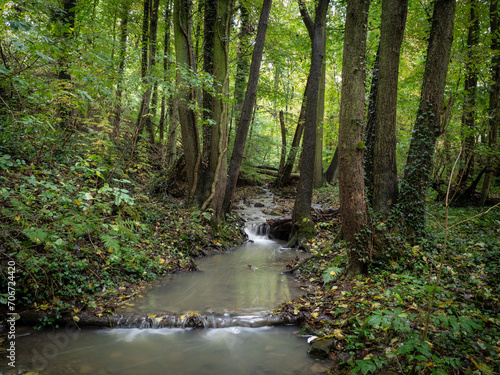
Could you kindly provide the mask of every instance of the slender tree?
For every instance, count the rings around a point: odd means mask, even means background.
[[[478,5],[476,0],[469,0],[469,8],[470,24],[468,28],[467,43],[467,57],[465,69],[464,94],[464,98],[462,120],[462,131],[464,135],[464,139],[462,147],[462,168],[459,174],[459,186],[465,189],[473,169],[476,137],[475,133],[476,131],[475,121],[476,115],[476,95],[478,80],[478,64],[476,51],[479,39],[479,20],[476,9]]]
[[[321,70],[318,98],[318,117],[316,129],[316,137],[314,171],[313,185],[316,189],[322,186],[323,173],[322,166],[323,135],[323,121],[325,105],[326,66],[326,61],[324,58]],[[314,36],[314,23],[310,16],[306,6],[302,0],[299,0],[299,8],[302,19],[308,31],[308,32],[311,43]],[[326,26],[323,29],[323,44],[321,53],[325,55],[326,49]],[[325,20],[322,21],[326,23],[326,12],[325,15]]]
[[[347,4],[345,30],[343,58],[341,100],[339,119],[339,185],[340,207],[342,222],[342,233],[349,246],[349,263],[348,270],[349,274],[356,274],[363,273],[366,268],[366,262],[371,252],[369,241],[361,232],[368,225],[368,213],[365,195],[365,187],[363,171],[363,144],[362,139],[364,118],[365,75],[367,26],[368,13],[370,0],[349,0]]]
[[[316,134],[318,123],[318,113],[321,79],[321,73],[323,68],[324,54],[326,19],[326,15],[328,10],[329,0],[319,0],[316,7],[312,41],[311,62],[309,76],[308,89],[306,93],[307,100],[305,112],[304,137],[302,145],[301,172],[292,217],[293,227],[289,244],[293,246],[300,244],[302,238],[311,236],[314,232],[314,224],[311,219],[311,208],[314,177],[314,165],[316,149]]]
[[[380,213],[383,217],[387,217],[393,206],[397,203],[398,187],[396,160],[396,127],[397,95],[400,51],[405,27],[408,4],[407,0],[382,0],[382,7],[378,70],[378,86],[375,101],[374,124],[373,171],[373,209],[375,213]]]
[[[268,23],[269,16],[272,4],[272,0],[264,0],[260,15],[257,33],[251,61],[249,77],[240,119],[237,126],[236,131],[233,151],[230,162],[226,187],[223,205],[223,212],[228,213],[230,210],[231,203],[239,175],[239,173],[244,154],[245,146],[255,104],[259,79],[261,63]]]
[[[441,120],[446,79],[453,38],[453,29],[456,0],[435,0],[425,68],[418,111],[413,131],[398,203],[400,208],[402,225],[407,234],[410,241],[415,242],[425,234],[425,195],[430,183],[436,139],[442,134]]]

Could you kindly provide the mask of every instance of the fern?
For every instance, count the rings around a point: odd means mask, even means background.
[[[119,251],[120,249],[120,244],[118,240],[114,237],[112,235],[106,234],[102,234],[101,233],[100,238],[103,242],[106,249],[112,249],[116,251]]]

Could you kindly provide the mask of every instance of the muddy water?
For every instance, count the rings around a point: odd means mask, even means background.
[[[254,328],[236,327],[197,329],[160,328],[156,329],[118,328],[99,330],[78,330],[70,326],[55,332],[28,332],[23,336],[16,338],[16,369],[9,368],[4,357],[0,358],[0,375],[15,374],[22,369],[36,370],[38,374],[65,375],[77,374],[164,375],[203,374],[213,375],[258,374],[323,374],[329,368],[307,356],[307,340],[296,335],[297,326]],[[281,303],[297,296],[300,290],[296,281],[280,273],[288,262],[299,255],[295,251],[283,248],[283,244],[268,239],[256,225],[265,219],[261,210],[250,204],[242,207],[242,212],[247,221],[248,242],[230,252],[196,260],[200,272],[171,276],[157,283],[142,297],[136,299],[117,313],[154,314],[165,312],[197,312],[208,315],[212,313],[224,314],[228,316],[243,316],[248,319],[263,319],[267,312]],[[272,195],[268,194],[262,199],[267,207],[272,204]]]

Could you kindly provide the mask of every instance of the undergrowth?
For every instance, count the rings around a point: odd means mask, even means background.
[[[297,300],[286,303],[276,312],[302,325],[302,334],[317,336],[316,343],[311,344],[311,354],[330,358],[333,362],[332,374],[369,374],[373,373],[402,374],[500,374],[500,254],[500,209],[494,209],[486,215],[477,217],[450,229],[439,284],[435,286],[444,243],[444,231],[438,224],[443,221],[445,210],[441,205],[430,205],[429,239],[416,246],[406,246],[399,260],[388,259],[371,265],[368,275],[348,279],[343,272],[347,264],[346,243],[331,244],[336,230],[324,224],[316,227],[320,235],[311,245],[314,261],[304,262],[297,275],[310,283],[305,295]],[[450,226],[484,212],[482,208],[450,208],[449,214]],[[430,311],[428,332],[424,335],[430,295],[436,286],[435,297]]]
[[[182,202],[166,197],[150,197],[146,188],[156,172],[153,167],[137,158],[124,170],[114,161],[120,158],[118,149],[102,135],[87,134],[74,142],[69,152],[41,155],[25,147],[18,152],[10,147],[0,154],[0,263],[2,273],[0,297],[0,309],[5,311],[8,298],[7,287],[7,265],[15,261],[16,312],[31,308],[45,310],[49,309],[71,314],[87,310],[97,314],[109,313],[121,301],[128,297],[122,292],[132,285],[155,279],[168,273],[194,269],[193,257],[224,250],[235,245],[242,237],[238,221],[231,218],[216,230],[210,223],[210,213],[184,209]]]

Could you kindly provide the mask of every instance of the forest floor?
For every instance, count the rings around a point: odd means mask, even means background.
[[[408,373],[461,374],[500,374],[500,208],[496,207],[485,215],[486,207],[450,208],[448,215],[449,222],[446,242],[444,225],[446,212],[443,203],[429,203],[429,239],[413,247],[396,235],[391,236],[391,241],[402,253],[399,259],[389,256],[384,261],[370,262],[368,275],[349,277],[344,272],[347,265],[347,244],[333,242],[340,228],[339,220],[317,223],[317,236],[306,244],[311,254],[293,273],[305,283],[303,296],[293,301],[288,301],[274,311],[284,319],[300,325],[302,334],[316,337],[310,345],[309,354],[333,360],[332,374],[367,373],[402,374]],[[313,201],[329,208],[339,206],[335,187],[316,190]],[[293,193],[288,191],[281,200],[284,206],[293,206]],[[386,223],[376,223],[379,229]]]

